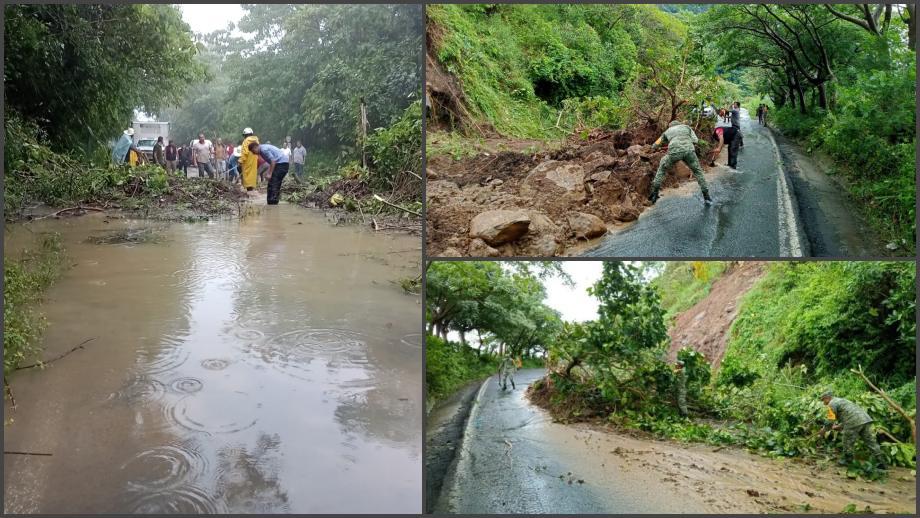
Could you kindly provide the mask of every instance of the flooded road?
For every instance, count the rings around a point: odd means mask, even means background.
[[[265,208],[245,219],[169,225],[107,218],[100,214],[59,221],[43,221],[7,228],[6,245],[14,248],[44,231],[60,232],[72,266],[48,292],[41,310],[49,323],[43,339],[45,358],[53,358],[89,338],[96,340],[46,368],[18,371],[11,380],[18,407],[13,414],[5,402],[5,450],[50,453],[46,456],[4,455],[5,513],[200,512],[260,513],[361,512],[419,513],[421,509],[421,346],[419,297],[404,294],[394,281],[418,275],[421,251],[418,237],[377,235],[355,228],[330,226],[320,215],[284,204]],[[143,243],[93,244],[119,230],[153,228],[154,239]]]

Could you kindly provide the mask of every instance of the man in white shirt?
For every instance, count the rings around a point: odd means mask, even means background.
[[[201,133],[198,136],[198,140],[192,144],[193,160],[197,163],[198,171],[198,176],[201,177],[203,171],[207,173],[208,177],[213,178],[214,174],[210,164],[213,153],[213,147],[212,142],[205,140],[205,134]]]

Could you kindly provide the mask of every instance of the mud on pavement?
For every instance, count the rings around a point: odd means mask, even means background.
[[[528,153],[513,152],[485,153],[456,161],[447,156],[438,156],[429,160],[427,175],[427,245],[431,256],[551,256],[564,255],[577,244],[603,236],[611,227],[636,220],[650,204],[647,200],[652,180],[665,150],[653,151],[651,145],[660,134],[656,128],[645,127],[634,130],[604,131],[595,129],[584,138],[575,135],[559,150]],[[663,188],[667,189],[693,179],[686,164],[679,163],[666,177]]]
[[[689,508],[702,508],[712,513],[840,513],[851,503],[859,512],[868,508],[875,513],[916,514],[916,479],[907,468],[892,468],[885,482],[869,482],[848,479],[844,469],[789,459],[774,459],[757,456],[740,449],[699,444],[687,444],[650,438],[640,433],[630,434],[605,424],[591,423],[552,426],[547,440],[556,442],[583,466],[582,474],[587,480],[604,478],[611,471],[651,486],[664,485],[660,492],[677,492]]]

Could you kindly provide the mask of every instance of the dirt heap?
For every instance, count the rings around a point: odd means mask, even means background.
[[[733,262],[719,279],[714,282],[708,295],[692,307],[678,316],[669,331],[671,345],[668,354],[670,360],[675,360],[677,351],[684,347],[690,347],[704,355],[714,370],[717,370],[724,355],[728,340],[729,329],[738,314],[741,299],[764,274],[767,263],[751,261]]]
[[[652,180],[664,150],[653,151],[651,145],[660,134],[656,128],[645,127],[633,130],[607,131],[595,130],[584,136],[574,136],[558,150],[529,153],[511,152],[483,153],[456,162],[446,155],[429,160],[427,175],[427,242],[429,254],[435,256],[547,256],[562,255],[577,242],[603,235],[611,224],[634,221],[650,204],[647,200]],[[527,231],[512,241],[489,241],[471,230],[471,223],[476,216],[500,210],[526,214],[530,219]],[[682,162],[666,177],[663,188],[674,187],[692,178],[690,171]],[[500,224],[500,214],[486,214],[485,218]]]

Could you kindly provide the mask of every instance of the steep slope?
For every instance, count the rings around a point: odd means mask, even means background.
[[[678,315],[669,331],[671,346],[668,353],[670,359],[674,359],[679,349],[689,347],[703,354],[712,366],[717,369],[724,355],[728,342],[729,330],[738,313],[741,299],[765,273],[766,262],[738,262],[732,264],[722,276],[714,282],[708,295],[688,310]]]

